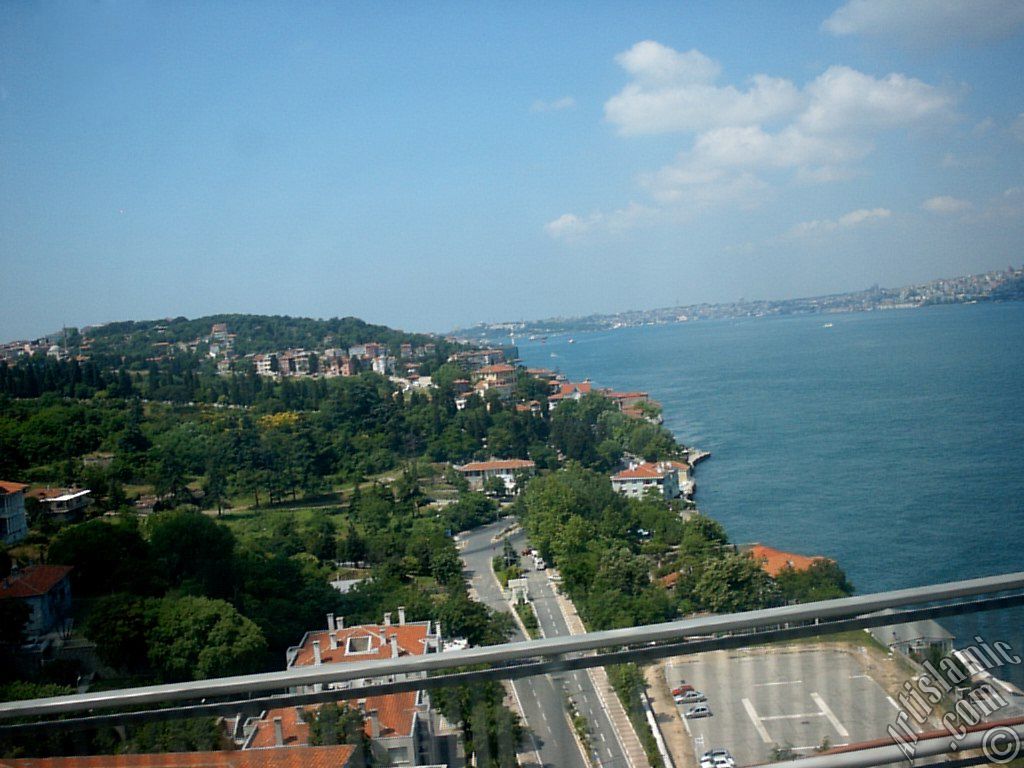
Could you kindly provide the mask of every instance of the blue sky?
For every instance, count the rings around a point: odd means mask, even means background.
[[[0,4],[0,259],[6,289],[0,307],[0,339],[32,337],[66,325],[223,312],[359,317],[413,330],[444,330],[473,323],[746,298],[783,298],[905,283],[1020,264],[1024,217],[1024,5],[1014,0],[853,0],[847,3],[192,3],[98,2]]]

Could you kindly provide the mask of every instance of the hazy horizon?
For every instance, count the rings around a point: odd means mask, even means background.
[[[373,323],[436,333],[472,324],[751,299],[789,299],[911,284],[1017,264],[1024,227],[1024,6],[1011,0],[852,1],[771,5],[729,3],[685,9],[669,3],[530,6],[442,3],[422,7],[355,3],[339,6],[77,3],[0,5],[0,257],[9,291],[0,309],[0,338],[35,338],[68,325],[226,313],[356,316]]]

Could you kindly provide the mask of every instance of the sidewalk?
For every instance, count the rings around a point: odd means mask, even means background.
[[[646,755],[632,724],[611,684],[603,667],[594,667],[586,670],[601,702],[616,732],[630,768],[643,768],[649,765]],[[585,633],[586,630],[571,601],[556,589],[555,594],[557,603],[572,635]]]

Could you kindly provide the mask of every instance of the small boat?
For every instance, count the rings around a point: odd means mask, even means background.
[[[569,338],[568,341],[569,344],[574,344],[575,342],[574,338]]]
[[[822,328],[832,328],[834,327],[833,323],[830,322],[823,325],[822,324]]]

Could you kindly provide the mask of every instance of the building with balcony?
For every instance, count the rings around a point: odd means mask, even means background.
[[[16,544],[25,538],[28,533],[28,523],[24,500],[24,491],[28,486],[23,484],[10,482],[0,481],[0,541],[6,545]]]
[[[493,459],[488,461],[474,462],[455,467],[467,480],[472,490],[481,490],[488,479],[499,478],[505,485],[507,492],[512,493],[517,492],[519,479],[523,476],[532,476],[535,472],[535,463],[530,460],[513,459],[497,460]]]
[[[665,461],[654,463],[631,463],[628,468],[612,476],[611,480],[613,490],[628,497],[641,498],[649,491],[654,489],[665,499],[676,499],[680,494],[679,472],[672,462]]]

